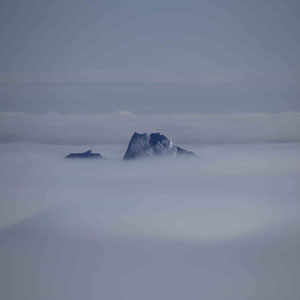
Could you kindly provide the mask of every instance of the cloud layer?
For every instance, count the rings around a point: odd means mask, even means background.
[[[84,146],[65,146],[10,143],[0,145],[0,279],[0,298],[13,300],[52,299],[77,300],[87,299],[146,300],[184,299],[195,300],[201,299],[238,300],[254,299],[291,300],[297,299],[300,292],[299,280],[300,272],[300,201],[300,157],[299,144],[219,145],[190,147],[198,154],[198,159],[121,161],[122,158],[93,161],[71,161],[62,158],[71,149],[77,151]],[[105,148],[108,158],[117,156],[120,145],[101,146],[92,147],[101,150]]]
[[[177,143],[184,144],[243,143],[268,142],[300,142],[300,112],[296,112],[272,114],[259,113],[251,114],[184,114],[150,115],[136,114],[126,111],[102,114],[62,114],[56,113],[38,114],[16,113],[0,113],[0,142],[20,142],[54,144],[76,144],[80,145],[89,144],[123,144],[127,143],[133,132],[162,132]]]

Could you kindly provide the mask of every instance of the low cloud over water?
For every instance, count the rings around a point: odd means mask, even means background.
[[[16,113],[0,113],[0,142],[22,142],[56,144],[123,144],[128,142],[133,132],[161,132],[177,143],[190,144],[242,143],[265,142],[300,142],[300,112],[269,114],[265,113],[243,114],[158,114],[153,115],[135,114],[128,111],[121,111],[116,113],[96,114],[64,114],[56,113],[38,114]]]

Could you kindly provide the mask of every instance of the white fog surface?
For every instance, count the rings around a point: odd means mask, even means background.
[[[66,146],[18,143],[1,143],[0,151],[0,299],[15,300],[92,300],[96,299],[115,300],[175,300],[184,299],[241,300],[248,299],[293,300],[299,298],[300,254],[300,158],[299,143],[220,145],[209,146],[179,145],[197,154],[197,158],[179,159],[149,159],[137,161],[121,161],[127,145]],[[68,160],[63,157],[72,152],[82,152],[89,149],[99,153],[108,159],[102,160]]]

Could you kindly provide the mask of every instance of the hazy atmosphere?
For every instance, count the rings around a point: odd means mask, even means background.
[[[1,47],[0,78],[1,111],[84,113],[100,113],[123,110],[128,110],[136,113],[203,112],[217,113],[230,112],[275,112],[299,110],[300,49],[299,16],[300,4],[298,0],[263,0],[239,1],[235,0],[171,1],[144,1],[134,0],[122,1],[62,0],[58,1],[36,0],[16,1],[2,0],[0,6],[0,43]]]
[[[296,0],[245,0],[162,1],[21,0],[15,1],[1,0],[0,8],[0,299],[7,300],[170,300],[254,300],[294,300],[299,298],[300,252],[300,59],[300,2]],[[90,149],[99,154],[96,158],[87,158]],[[128,150],[134,159],[123,161]],[[70,159],[64,158],[71,153],[80,158]],[[161,133],[155,142],[151,133]],[[151,134],[133,136],[134,132]]]

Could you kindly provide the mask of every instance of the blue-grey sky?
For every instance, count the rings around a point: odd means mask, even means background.
[[[203,113],[252,112],[276,112],[300,110],[300,2],[296,0],[204,0],[200,1],[156,0],[149,1],[133,0],[124,1],[104,0],[45,1],[41,0],[1,0],[0,8],[0,111],[26,112],[97,113],[124,110],[140,113],[197,112]]]

